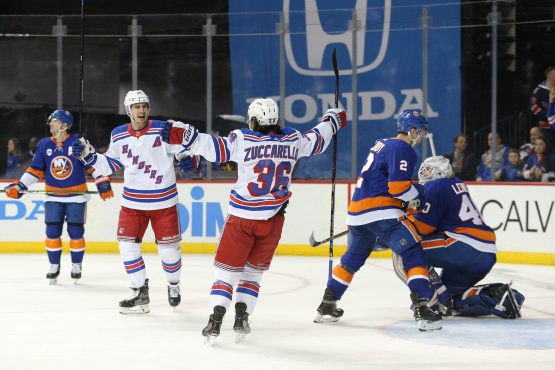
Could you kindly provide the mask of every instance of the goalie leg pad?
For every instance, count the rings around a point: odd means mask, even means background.
[[[521,317],[520,309],[524,301],[525,297],[519,292],[511,288],[509,284],[496,283],[494,284],[487,284],[473,287],[464,292],[461,298],[453,301],[454,309],[464,316],[478,316],[491,314],[506,319],[515,319]]]

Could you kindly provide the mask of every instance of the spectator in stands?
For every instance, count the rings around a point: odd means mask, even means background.
[[[494,175],[492,171],[493,158],[495,161],[495,169],[498,170],[503,168],[508,162],[508,156],[509,148],[502,144],[501,138],[498,133],[496,136],[496,151],[494,155],[492,151],[493,141],[493,136],[491,132],[488,135],[488,145],[490,148],[489,150],[482,154],[481,159],[476,176],[476,181],[494,181]]]
[[[529,157],[523,170],[523,175],[526,180],[533,181],[541,181],[545,174],[555,171],[555,153],[551,152],[547,142],[543,137],[536,138],[534,153]]]
[[[6,177],[8,179],[18,179],[24,171],[26,169],[23,165],[23,156],[21,150],[20,140],[17,138],[12,138],[8,140],[7,150],[8,154],[7,158]]]
[[[29,139],[28,144],[28,151],[23,154],[24,163],[25,162],[30,162],[33,158],[35,153],[38,140],[38,138],[33,136]],[[24,166],[25,168],[29,166]]]
[[[550,128],[547,117],[547,111],[549,100],[550,91],[555,85],[555,67],[549,65],[545,71],[546,79],[538,84],[532,94],[530,101],[530,109],[534,119],[534,124],[542,128]]]
[[[478,162],[475,154],[468,151],[468,135],[461,133],[454,138],[454,148],[453,152],[444,155],[450,162],[455,174],[455,176],[465,181],[475,181],[476,169]]]
[[[530,155],[534,152],[534,145],[537,138],[543,136],[542,130],[537,126],[535,126],[530,129],[530,142],[524,144],[519,148],[519,152],[521,160],[525,162]]]
[[[495,179],[501,181],[511,181],[515,182],[520,181],[524,181],[523,172],[524,163],[521,159],[519,149],[509,149],[508,160],[509,164],[505,165],[502,169],[496,171]]]

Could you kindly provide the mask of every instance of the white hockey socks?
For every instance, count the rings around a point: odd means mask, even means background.
[[[141,254],[141,243],[134,243],[126,241],[119,241],[119,248],[123,263],[129,278],[131,288],[140,288],[145,284],[146,274],[145,264]]]
[[[241,273],[239,270],[234,272],[221,269],[217,267],[215,268],[214,281],[211,290],[208,308],[209,314],[213,314],[215,306],[222,306],[228,311],[233,295],[233,290],[235,285],[239,280]]]
[[[247,307],[247,312],[250,316],[253,312],[258,299],[260,284],[264,270],[255,269],[248,266],[246,266],[241,276],[237,286],[236,293],[236,302],[242,302],[246,303]]]
[[[162,262],[162,266],[166,274],[167,279],[168,283],[175,284],[180,282],[181,266],[181,248],[179,243],[170,243],[168,244],[158,244],[158,252]]]

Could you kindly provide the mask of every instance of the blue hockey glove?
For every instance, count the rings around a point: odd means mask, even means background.
[[[114,197],[114,194],[110,184],[111,178],[108,176],[101,176],[97,178],[96,177],[95,182],[96,186],[100,196],[103,201],[107,201],[106,200]]]
[[[181,159],[178,163],[179,168],[180,168],[183,173],[189,173],[199,168],[200,166],[201,161],[201,157],[198,155],[194,155],[192,156],[186,156]]]
[[[22,183],[19,181],[17,181],[5,187],[4,190],[6,194],[9,198],[18,199],[20,199],[28,188]]]
[[[82,163],[89,166],[94,164],[96,160],[96,153],[94,148],[85,138],[80,138],[80,139],[73,141],[71,148],[72,152],[72,156],[79,159]]]

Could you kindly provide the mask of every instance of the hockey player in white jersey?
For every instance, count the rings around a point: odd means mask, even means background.
[[[215,257],[215,276],[209,303],[210,318],[208,324],[202,332],[208,343],[213,343],[214,338],[219,335],[223,318],[231,303],[234,291],[236,300],[234,329],[239,340],[250,332],[248,318],[253,312],[259,293],[262,276],[269,266],[280,239],[284,220],[285,209],[292,194],[289,190],[293,169],[299,158],[320,154],[327,148],[335,132],[346,125],[346,112],[340,109],[329,109],[323,117],[323,121],[304,134],[294,129],[280,127],[277,104],[271,99],[256,99],[249,105],[247,119],[248,127],[232,131],[227,138],[199,133],[193,125],[170,121],[161,132],[162,139],[171,144],[183,144],[185,154],[202,155],[207,161],[222,163],[232,161],[238,164],[238,179],[231,189],[228,215]]]
[[[124,183],[117,233],[120,253],[130,281],[131,295],[119,303],[121,313],[149,313],[149,295],[145,264],[141,254],[141,242],[150,220],[155,235],[157,247],[168,282],[168,300],[171,307],[179,305],[181,299],[179,286],[181,267],[180,233],[177,209],[178,200],[174,164],[175,155],[182,149],[180,145],[169,145],[161,141],[160,132],[166,122],[149,119],[150,105],[148,96],[142,90],[128,91],[124,101],[125,109],[132,122],[117,127],[112,131],[109,149],[105,154],[98,154],[90,144],[84,139],[74,142],[73,153],[94,170],[93,176],[108,176],[125,166]],[[187,157],[182,160],[190,164],[191,158]]]

